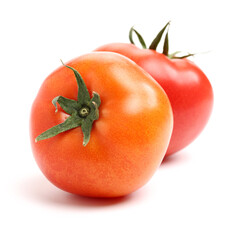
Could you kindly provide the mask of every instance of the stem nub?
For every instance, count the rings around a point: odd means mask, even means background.
[[[91,110],[87,107],[82,107],[79,112],[80,117],[84,118],[88,116],[90,111]]]

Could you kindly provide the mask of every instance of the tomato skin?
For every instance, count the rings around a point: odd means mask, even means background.
[[[211,114],[213,105],[213,92],[212,87],[208,79],[205,75],[194,63],[187,59],[170,59],[165,55],[149,49],[141,49],[132,44],[122,43],[115,43],[111,44],[108,44],[98,48],[96,51],[104,51],[115,52],[123,55],[134,61],[136,63],[146,71],[160,84],[167,94],[171,103],[174,119],[174,126],[172,135],[166,156],[170,155],[182,149],[191,143],[199,135],[206,125]]]
[[[62,66],[46,78],[42,85],[32,106],[30,122],[30,131],[32,150],[37,163],[44,175],[56,186],[68,192],[91,197],[116,197],[126,195],[136,190],[145,184],[152,176],[163,159],[169,143],[173,125],[173,119],[171,107],[168,97],[159,85],[149,75],[133,62],[119,54],[111,53],[99,53],[95,52],[81,56],[66,64],[76,69],[81,75],[91,95],[94,90],[101,96],[101,104],[99,110],[99,119],[94,122],[89,143],[84,148],[83,144],[83,135],[80,127],[67,131],[56,136],[36,143],[35,138],[45,130],[64,121],[69,116],[60,108],[55,114],[55,108],[51,102],[53,98],[60,95],[72,99],[77,99],[77,84],[73,73],[69,69]]]

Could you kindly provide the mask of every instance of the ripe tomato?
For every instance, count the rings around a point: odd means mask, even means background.
[[[167,94],[171,103],[174,119],[174,126],[172,135],[166,155],[172,154],[180,150],[189,144],[198,136],[205,126],[211,114],[213,103],[213,93],[211,85],[205,74],[191,61],[183,57],[178,58],[174,55],[168,55],[168,33],[166,36],[162,54],[156,51],[157,45],[161,39],[163,33],[168,23],[159,33],[152,43],[149,49],[146,49],[146,45],[140,34],[133,29],[130,30],[136,32],[143,47],[143,49],[138,48],[134,44],[122,43],[114,43],[105,45],[96,49],[96,51],[107,51],[121,54],[132,60],[145,70],[160,84]],[[130,41],[133,42],[132,38],[130,33]]]
[[[81,56],[54,71],[43,83],[32,106],[30,123],[31,141],[34,156],[39,167],[46,177],[59,188],[69,192],[81,195],[95,197],[114,197],[126,195],[138,189],[148,181],[158,167],[167,149],[172,131],[173,119],[171,106],[167,96],[160,86],[143,70],[133,62],[119,54],[111,53],[99,53],[95,52]],[[97,107],[96,115],[90,129],[90,136],[84,125],[88,121]],[[80,89],[82,83],[75,81],[81,77],[85,81],[87,91]],[[61,132],[58,127],[52,127],[58,124],[63,124],[67,131]],[[88,99],[85,103],[80,100],[83,95]],[[78,109],[79,101],[83,105]],[[50,134],[49,139],[44,135]],[[56,106],[58,111],[54,112]],[[93,98],[89,99],[92,94]],[[50,102],[54,99],[53,104]]]

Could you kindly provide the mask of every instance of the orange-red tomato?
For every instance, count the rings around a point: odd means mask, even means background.
[[[78,95],[77,83],[73,71],[64,66],[59,68],[46,78],[42,85],[32,106],[30,124],[31,143],[34,156],[38,165],[43,173],[54,185],[66,191],[84,196],[99,197],[114,197],[126,195],[136,190],[142,186],[150,179],[161,162],[167,149],[172,131],[173,120],[171,106],[167,96],[160,86],[143,70],[133,62],[119,54],[95,52],[81,56],[66,64],[78,71],[81,75],[91,96],[96,91],[101,97],[101,104],[99,108],[99,118],[93,124],[88,144],[83,147],[83,134],[80,127],[74,128],[47,139],[35,142],[36,137],[46,130],[65,121],[70,116],[60,106],[56,112],[51,100],[60,95],[67,98],[76,100]]]

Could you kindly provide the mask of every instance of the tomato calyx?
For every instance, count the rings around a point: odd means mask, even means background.
[[[171,54],[169,54],[169,42],[168,33],[170,24],[170,20],[159,32],[150,45],[149,48],[147,48],[146,44],[143,38],[139,32],[133,27],[132,26],[129,32],[129,40],[134,46],[135,44],[133,40],[133,33],[135,33],[143,49],[147,49],[153,50],[156,51],[158,46],[161,41],[166,30],[167,30],[166,34],[165,35],[163,46],[162,53],[163,54],[171,59],[181,59],[185,58],[196,55],[192,53],[185,54],[187,55],[177,56],[180,52],[181,51],[177,51]]]
[[[87,145],[90,139],[90,135],[93,123],[93,122],[99,118],[99,111],[98,109],[101,103],[100,97],[98,93],[94,92],[92,98],[90,96],[87,88],[79,72],[73,68],[66,65],[62,62],[63,65],[73,71],[78,85],[78,96],[77,101],[60,96],[55,97],[52,102],[56,109],[55,112],[58,112],[57,103],[58,103],[64,111],[70,115],[64,122],[53,127],[40,134],[35,140],[36,142],[53,137],[61,133],[77,127],[81,127],[84,137],[83,142],[83,146]]]

